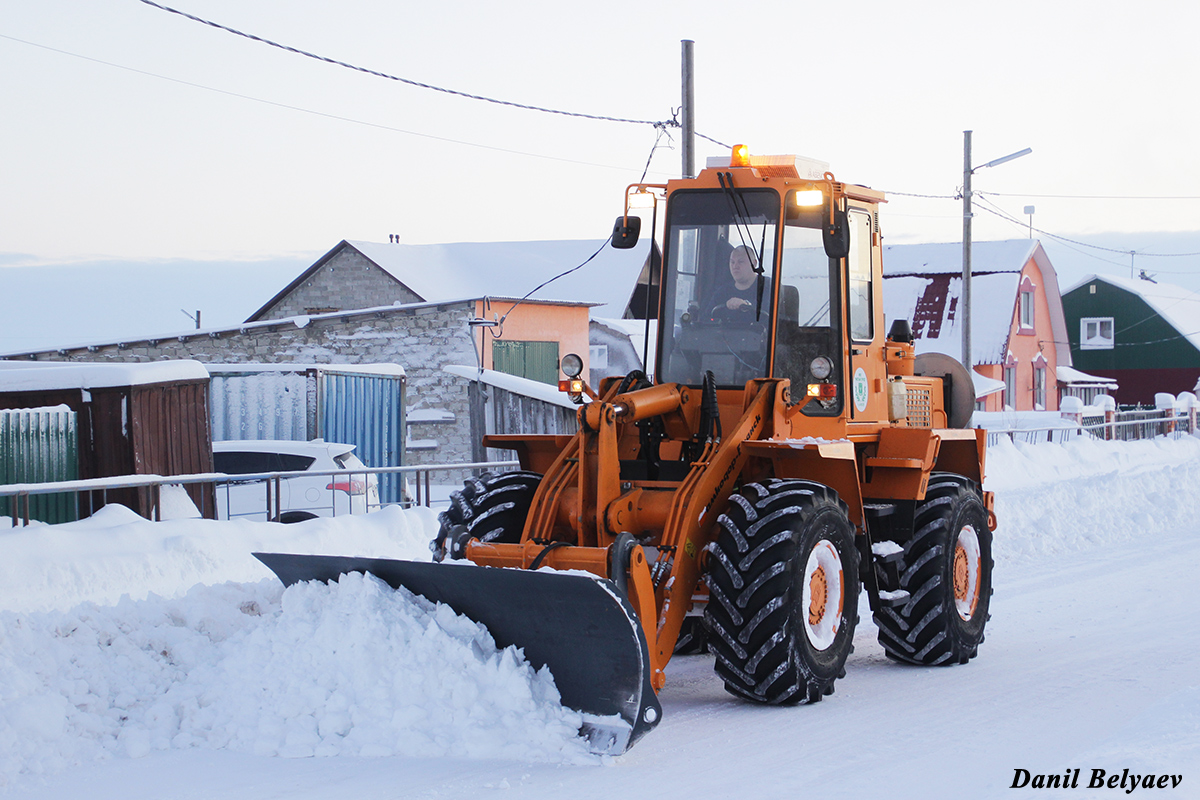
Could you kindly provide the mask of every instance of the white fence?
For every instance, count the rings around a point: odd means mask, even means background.
[[[1061,442],[1080,437],[1125,441],[1167,436],[1196,435],[1200,402],[1191,392],[1185,392],[1176,397],[1166,394],[1158,396],[1155,409],[1118,410],[1111,397],[1100,395],[1095,405],[1085,406],[1075,398],[1064,398],[1061,412],[1036,412],[975,414],[975,426],[988,429],[988,445],[997,443],[1001,438],[1031,443],[1042,442]]]

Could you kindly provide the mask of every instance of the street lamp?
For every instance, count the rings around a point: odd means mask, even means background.
[[[966,130],[964,134],[963,224],[963,246],[962,269],[963,284],[962,295],[962,361],[969,373],[973,368],[971,349],[971,225],[972,218],[971,205],[972,190],[971,185],[971,176],[976,170],[999,165],[1031,153],[1032,148],[1026,148],[975,167],[971,166],[971,130]]]

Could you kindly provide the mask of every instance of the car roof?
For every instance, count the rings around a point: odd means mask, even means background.
[[[213,441],[213,452],[245,452],[278,453],[294,455],[316,456],[326,454],[331,458],[343,455],[354,450],[356,445],[341,443],[327,442],[321,439],[315,439],[311,441],[279,440],[235,440]]]

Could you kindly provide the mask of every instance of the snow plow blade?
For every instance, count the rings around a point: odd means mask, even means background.
[[[581,731],[594,753],[620,755],[658,723],[662,711],[650,682],[648,646],[633,609],[611,580],[586,575],[485,567],[468,564],[416,562],[375,558],[253,553],[287,585],[307,580],[336,581],[341,574],[355,572],[370,573],[394,588],[402,587],[485,625],[499,647],[517,646],[536,670],[548,665],[564,705],[585,715]]]

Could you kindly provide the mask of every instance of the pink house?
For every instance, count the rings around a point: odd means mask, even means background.
[[[1071,358],[1057,275],[1039,242],[1026,239],[974,243],[972,254],[972,356],[978,409],[988,411],[1011,410],[1058,410],[1058,367],[1070,368]],[[884,246],[885,314],[889,320],[901,318],[910,320],[918,352],[942,352],[961,360],[962,247],[960,243]]]

